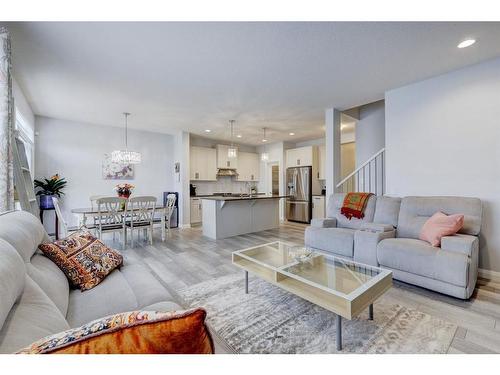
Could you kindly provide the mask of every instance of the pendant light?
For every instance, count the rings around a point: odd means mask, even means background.
[[[267,152],[267,148],[265,144],[264,147],[264,151],[261,155],[261,160],[264,161],[268,161],[269,159],[269,154]],[[266,128],[263,128],[264,138],[263,136],[262,142],[267,142],[266,133]]]
[[[234,145],[233,141],[234,131],[234,124],[235,120],[229,120],[230,124],[231,140],[231,145],[228,149],[228,158],[237,158],[237,149]]]
[[[130,113],[124,111],[125,121],[125,150],[116,150],[112,152],[111,157],[112,162],[118,163],[123,165],[132,164],[137,164],[141,163],[141,154],[138,152],[128,150],[128,117]]]

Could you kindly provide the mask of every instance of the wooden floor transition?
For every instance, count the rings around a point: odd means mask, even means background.
[[[208,280],[242,271],[231,264],[231,251],[277,240],[283,240],[303,245],[305,225],[293,223],[284,223],[277,229],[244,235],[221,240],[213,240],[202,236],[201,228],[173,229],[165,242],[161,242],[159,230],[155,230],[153,246],[149,245],[142,237],[135,244],[135,248],[126,248],[123,252],[126,258],[133,258],[147,265],[153,272],[174,295],[177,290]],[[457,324],[459,327],[447,353],[500,353],[500,283],[480,279],[472,297],[468,302],[396,281],[387,295],[398,303]],[[120,250],[120,241],[115,241],[112,245]]]

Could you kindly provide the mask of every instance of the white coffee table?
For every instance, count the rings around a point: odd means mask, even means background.
[[[301,261],[296,260],[297,253],[304,252],[304,247],[288,245],[282,242],[279,241],[232,252],[232,263],[245,271],[245,292],[248,293],[248,276],[249,272],[285,290],[335,313],[336,317],[337,350],[342,350],[342,317],[350,320],[359,315],[364,309],[369,308],[369,318],[373,320],[373,302],[392,286],[392,272],[382,269],[328,255],[314,252],[307,260]]]

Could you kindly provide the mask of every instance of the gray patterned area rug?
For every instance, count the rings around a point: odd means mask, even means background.
[[[244,277],[240,274],[235,274],[197,284],[178,292],[187,307],[202,306],[208,311],[207,321],[210,326],[225,343],[237,353],[337,353],[335,342],[335,314],[306,301],[271,284],[250,275],[249,294],[244,294]],[[446,353],[458,326],[419,311],[395,304],[383,295],[374,305],[374,321],[368,320],[368,311],[352,321],[343,319],[343,353]]]

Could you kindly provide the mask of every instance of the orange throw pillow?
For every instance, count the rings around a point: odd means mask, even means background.
[[[39,249],[63,271],[73,286],[79,288],[83,291],[91,289],[97,285],[110,273],[116,268],[121,266],[123,262],[123,256],[117,251],[108,247],[103,243],[87,231],[80,231],[72,234],[66,238],[49,243],[39,245]]]
[[[19,351],[18,354],[172,354],[213,354],[214,350],[212,338],[204,322],[206,315],[205,309],[199,308],[185,311],[162,312],[148,311],[136,311],[117,314],[96,320],[79,327],[46,337]]]
[[[464,215],[460,214],[447,215],[441,212],[437,212],[424,223],[419,238],[430,243],[433,247],[439,247],[441,243],[441,237],[447,236],[455,234],[463,227],[464,219]]]

